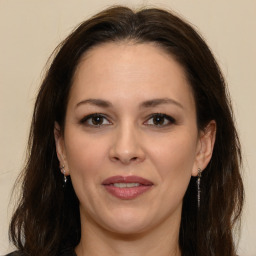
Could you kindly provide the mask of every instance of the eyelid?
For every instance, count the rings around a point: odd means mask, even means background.
[[[159,117],[158,116],[162,118],[164,118],[168,120],[168,124],[159,125],[153,124],[146,124],[146,125],[155,127],[160,128],[164,127],[169,126],[176,123],[176,121],[172,116],[162,113],[153,113],[155,114],[151,114],[147,119],[146,122],[147,122],[151,119],[155,117]],[[144,123],[145,125],[145,122]]]
[[[92,114],[86,115],[86,116],[82,118],[79,122],[80,124],[85,125],[91,127],[98,128],[102,126],[109,125],[113,124],[112,123],[106,115],[101,113],[94,113]],[[99,117],[103,118],[108,121],[108,124],[100,124],[98,125],[88,124],[88,120],[94,117]]]
[[[154,114],[150,114],[146,119],[146,121],[142,124],[153,127],[160,128],[166,127],[172,125],[176,123],[176,121],[172,116],[162,113],[152,113]],[[109,119],[109,118],[106,114],[100,113],[94,113],[87,115],[80,120],[79,123],[86,126],[94,128],[99,128],[103,126],[107,126],[113,124]],[[102,118],[108,122],[106,125],[106,123],[98,124],[91,124],[87,121],[93,118],[95,117],[99,117]],[[165,118],[164,124],[148,124],[149,120],[150,120],[155,117]],[[166,122],[167,119],[167,124]]]

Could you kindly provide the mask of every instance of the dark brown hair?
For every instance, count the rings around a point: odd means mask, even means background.
[[[12,240],[17,247],[28,255],[46,256],[55,256],[62,246],[76,247],[80,240],[80,228],[79,203],[70,181],[64,190],[62,186],[62,176],[59,169],[59,164],[56,154],[54,138],[54,121],[58,122],[62,130],[64,129],[65,116],[69,92],[72,85],[72,79],[77,66],[83,54],[93,47],[106,42],[116,42],[130,40],[136,43],[153,43],[160,47],[177,60],[183,67],[193,92],[196,105],[198,129],[203,129],[211,120],[215,120],[217,125],[216,141],[211,161],[203,173],[201,193],[201,208],[197,211],[196,200],[196,179],[192,177],[184,198],[183,204],[179,243],[183,256],[217,256],[235,256],[235,247],[232,232],[235,223],[240,217],[243,201],[243,187],[240,173],[241,157],[240,146],[232,115],[232,111],[226,85],[220,70],[210,50],[199,34],[186,22],[168,11],[157,9],[145,9],[135,12],[125,7],[112,7],[84,22],[60,44],[56,51],[52,62],[40,88],[35,105],[28,146],[28,157],[22,176],[22,192],[19,204],[13,216],[10,228],[10,235]]]

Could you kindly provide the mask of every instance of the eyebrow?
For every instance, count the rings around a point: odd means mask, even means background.
[[[166,104],[173,104],[183,109],[184,108],[182,104],[181,104],[177,101],[173,99],[167,98],[158,98],[160,99],[156,99],[148,100],[146,101],[141,103],[139,107],[142,108],[146,108],[155,107],[159,105]],[[76,108],[80,106],[80,105],[87,104],[93,105],[105,108],[108,108],[113,106],[112,103],[106,100],[98,99],[87,99],[80,102],[76,105]]]
[[[154,99],[146,101],[140,104],[140,107],[145,108],[153,107],[164,104],[173,104],[183,109],[184,108],[182,104],[177,101],[173,99],[167,98],[160,98],[158,99]]]
[[[93,105],[101,107],[108,108],[112,106],[112,103],[108,101],[100,99],[87,99],[85,100],[84,100],[80,102],[76,105],[76,108],[80,106],[80,105],[87,104]]]

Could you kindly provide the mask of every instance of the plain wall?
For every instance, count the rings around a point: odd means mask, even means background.
[[[197,27],[212,49],[222,69],[228,83],[233,103],[238,129],[243,147],[244,165],[243,175],[246,193],[246,202],[243,217],[241,238],[239,245],[239,256],[256,256],[256,224],[255,220],[256,212],[256,155],[255,151],[256,139],[256,105],[255,101],[256,87],[256,1],[250,0],[237,1],[233,0],[195,0],[191,1],[187,0],[144,1],[80,0],[0,0],[0,146],[0,256],[12,250],[8,240],[8,225],[12,211],[13,202],[9,203],[11,189],[18,174],[22,168],[25,156],[26,145],[35,96],[42,77],[44,66],[52,51],[63,38],[80,22],[106,7],[112,4],[123,4],[133,7],[152,5],[169,8],[180,14]]]

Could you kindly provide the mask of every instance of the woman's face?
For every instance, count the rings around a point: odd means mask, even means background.
[[[76,71],[68,102],[65,124],[65,130],[63,135],[55,131],[57,151],[60,162],[65,165],[65,170],[71,177],[72,183],[80,203],[81,222],[98,228],[102,228],[116,232],[126,234],[145,232],[163,224],[173,225],[173,229],[179,226],[183,198],[192,174],[197,176],[197,169],[205,167],[208,161],[203,155],[205,149],[204,136],[197,130],[195,104],[193,95],[182,68],[171,56],[152,44],[109,43],[98,46],[89,51],[82,59]]]

